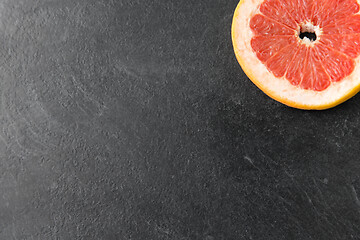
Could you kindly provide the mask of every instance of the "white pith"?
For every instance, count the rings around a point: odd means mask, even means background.
[[[356,65],[353,73],[339,82],[333,83],[326,89],[322,91],[305,90],[291,84],[287,79],[275,77],[256,56],[250,44],[251,40],[254,35],[250,28],[249,23],[252,16],[259,12],[258,8],[264,0],[241,0],[237,9],[237,15],[234,19],[232,29],[234,48],[236,54],[242,67],[246,73],[256,85],[269,95],[278,100],[289,105],[297,105],[303,108],[317,108],[317,106],[329,106],[339,101],[354,92],[354,88],[359,88],[360,84],[360,58],[355,59]],[[321,38],[321,30],[317,26],[313,26],[309,23],[307,26],[318,35],[317,41]],[[315,43],[306,38],[298,41],[301,41],[310,47]],[[299,34],[300,28],[293,34]]]
[[[315,33],[317,37],[317,40],[318,42],[321,37],[321,30],[319,26],[314,26],[311,22],[302,23],[297,32],[298,36],[300,33],[301,32],[308,32]],[[315,44],[315,41],[312,41],[306,37],[305,36],[302,40],[302,42],[308,46],[311,46]]]

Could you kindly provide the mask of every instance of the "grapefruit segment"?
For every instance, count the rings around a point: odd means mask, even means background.
[[[321,36],[321,38],[319,42],[322,43],[327,46],[343,53],[347,55],[352,58],[355,58],[359,56],[360,52],[360,34],[353,34],[337,35],[333,34],[335,35],[325,35]]]
[[[323,27],[323,34],[332,34],[330,35],[337,34],[353,34],[360,33],[360,15],[353,15],[348,17],[339,19],[339,20]]]
[[[256,35],[293,35],[295,31],[287,26],[280,23],[263,15],[259,14],[258,14],[251,18],[250,23],[250,27]]]
[[[252,82],[268,95],[274,99],[289,106],[302,109],[326,109],[337,105],[355,95],[360,89],[360,17],[358,0],[241,0],[235,11],[232,27],[232,40],[236,57],[242,68]]]
[[[355,14],[359,12],[359,5],[357,1],[358,0],[322,0],[319,2],[325,2],[325,6],[322,10],[324,11],[317,13],[321,15],[321,19],[316,23],[314,24],[320,24],[320,27],[323,27],[332,23],[338,22],[338,20]]]
[[[314,48],[307,48],[307,57],[304,64],[303,75],[303,77],[300,85],[304,89],[314,90],[317,91],[321,91],[327,88],[330,84],[330,78],[329,76],[322,65],[320,61],[315,54],[315,52]]]
[[[277,0],[266,0],[261,4],[260,9],[261,13],[270,18],[289,27],[295,30],[298,26],[296,22],[292,17],[286,10],[284,6]]]
[[[297,50],[294,56],[292,61],[287,70],[286,77],[286,78],[292,85],[297,86],[299,85],[303,78],[304,63],[306,59],[307,51],[307,47],[306,49],[305,45],[300,45]]]
[[[294,54],[293,49],[296,49],[297,45],[296,43],[288,45],[282,49],[276,54],[266,61],[265,66],[277,77],[282,77],[284,76],[287,69],[286,66],[290,66],[289,65],[293,59]]]
[[[321,28],[332,23],[336,22],[340,19],[345,18],[354,14],[359,11],[359,5],[356,0],[317,0],[313,5],[313,13],[312,22],[316,25],[320,25]]]
[[[251,45],[260,61],[265,62],[271,57],[282,49],[288,45],[296,43],[295,42],[295,38],[292,36],[255,36],[255,37],[251,39]]]
[[[323,24],[325,20],[331,20],[330,16],[334,14],[334,7],[338,4],[338,0],[318,0],[313,6],[313,16],[312,21],[314,24],[315,25]]]
[[[311,19],[310,16],[311,14],[309,10],[312,8],[312,4],[310,0],[294,0],[282,1],[280,0],[281,4],[292,17],[298,24],[301,23],[305,22]]]
[[[355,63],[353,59],[345,55],[322,44],[318,44],[315,49],[317,56],[317,57],[324,67],[326,71],[330,77],[332,82],[337,82],[341,80],[345,77],[349,75],[353,72],[355,65]]]

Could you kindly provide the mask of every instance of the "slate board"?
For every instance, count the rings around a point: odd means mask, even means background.
[[[360,239],[360,147],[360,95],[334,109],[318,112],[291,109],[268,98],[250,82],[241,69],[233,54],[230,31],[233,12],[238,0],[178,1],[170,0],[4,0],[0,4],[0,131],[0,240],[16,239],[193,240],[298,240]]]

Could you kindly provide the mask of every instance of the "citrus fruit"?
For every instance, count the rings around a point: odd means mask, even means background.
[[[356,94],[360,89],[360,23],[359,4],[357,0],[241,0],[235,11],[232,26],[232,38],[235,54],[240,65],[251,81],[270,97],[289,106],[302,109],[325,109],[333,107],[345,101]]]

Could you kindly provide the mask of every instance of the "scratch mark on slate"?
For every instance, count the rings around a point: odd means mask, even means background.
[[[246,160],[253,166],[258,170],[261,171],[254,163],[252,159],[248,156],[244,156],[245,161]]]
[[[352,194],[355,200],[356,205],[359,207],[360,207],[360,201],[356,190],[354,186],[352,185],[350,185],[351,191],[352,189]]]

